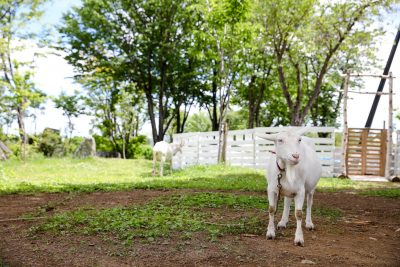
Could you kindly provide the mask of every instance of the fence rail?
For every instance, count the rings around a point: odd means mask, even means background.
[[[228,132],[227,142],[226,159],[228,165],[265,169],[272,150],[274,149],[273,142],[261,138],[261,136],[286,130],[290,127],[264,127],[245,130],[236,130]],[[204,132],[200,133],[191,133],[175,134],[173,138],[175,142],[184,141],[185,145],[182,152],[173,157],[173,168],[177,169],[193,165],[198,165],[217,164],[218,152],[218,132]],[[323,170],[323,176],[332,176],[334,171],[334,149],[335,139],[333,127],[312,127],[309,132],[315,144],[317,152],[320,158]]]

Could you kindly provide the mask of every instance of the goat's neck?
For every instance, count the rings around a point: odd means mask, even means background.
[[[294,165],[284,163],[286,162],[280,158],[277,158],[277,164],[278,164],[280,168],[285,170],[285,175],[287,180],[289,184],[293,185],[295,182],[296,178],[296,174],[295,169],[296,171],[296,166]]]
[[[296,167],[295,165],[287,164],[285,169],[286,175],[287,180],[289,184],[294,185],[296,180]]]

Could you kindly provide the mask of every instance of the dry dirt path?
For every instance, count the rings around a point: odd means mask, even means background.
[[[131,205],[135,203],[143,203],[155,197],[196,192],[195,190],[136,190],[127,192],[100,192],[85,194],[45,194],[0,196],[0,258],[6,266],[231,266],[305,266],[309,265],[320,266],[400,266],[400,199],[360,196],[350,192],[330,193],[316,193],[315,198],[315,206],[341,209],[344,217],[335,223],[320,217],[313,219],[318,229],[311,232],[305,231],[305,247],[293,246],[294,230],[293,218],[288,228],[280,232],[276,240],[266,240],[265,235],[228,235],[211,242],[206,234],[195,234],[192,239],[186,240],[174,236],[168,239],[158,240],[150,243],[136,242],[129,247],[124,246],[116,239],[105,240],[96,236],[75,236],[43,234],[34,239],[29,235],[29,228],[41,221],[4,220],[18,217],[24,214],[41,210],[48,214],[65,210],[69,210],[88,205],[100,208]],[[263,195],[261,193],[245,192],[232,192],[239,194]]]

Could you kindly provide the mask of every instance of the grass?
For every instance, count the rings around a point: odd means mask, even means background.
[[[400,198],[400,189],[396,188],[389,188],[385,189],[370,189],[363,191],[359,192],[359,194],[363,195],[372,196],[376,196],[392,198]]]
[[[172,175],[161,177],[151,175],[151,161],[141,160],[101,159],[52,159],[54,158],[27,162],[26,164],[15,161],[3,162],[3,178],[0,171],[0,194],[50,192],[91,192],[100,190],[107,191],[138,189],[183,188],[234,190],[263,190],[265,186],[265,179],[259,171],[236,167],[225,167],[220,165],[208,166],[197,166],[176,172]]]
[[[0,257],[0,267],[7,267],[10,265],[7,265]]]
[[[43,231],[49,231],[54,233],[71,234],[96,235],[101,234],[115,236],[127,244],[131,243],[133,239],[140,238],[150,241],[160,237],[166,238],[173,234],[178,234],[182,239],[189,238],[196,232],[207,232],[211,240],[226,234],[255,234],[260,235],[264,233],[266,226],[266,217],[264,212],[268,204],[265,197],[232,194],[226,193],[194,193],[185,195],[164,197],[153,200],[143,205],[137,205],[129,207],[120,207],[98,210],[91,208],[83,208],[55,215],[42,225],[31,230],[33,234]],[[333,219],[337,219],[342,216],[340,210],[320,208],[316,208],[315,216],[324,216]],[[229,218],[228,213],[236,215]]]
[[[151,175],[152,162],[147,160],[132,160],[93,158],[85,159],[56,158],[31,160],[25,163],[13,160],[0,163],[0,194],[51,192],[78,192],[111,191],[139,189],[169,189],[174,188],[189,189],[266,191],[266,183],[263,171],[237,167],[229,167],[220,165],[204,166],[195,166],[178,171],[164,177],[155,177]],[[322,178],[317,187],[317,191],[332,192],[340,190],[356,190],[368,195],[395,197],[400,197],[400,183],[362,182],[332,178]]]

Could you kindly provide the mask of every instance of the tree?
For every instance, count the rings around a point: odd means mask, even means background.
[[[260,13],[264,13],[262,22],[265,29],[264,33],[266,40],[270,40],[279,79],[279,83],[291,116],[291,125],[300,125],[305,122],[307,116],[323,90],[326,76],[329,76],[336,59],[341,52],[346,52],[346,42],[361,45],[369,43],[370,37],[377,33],[369,29],[373,17],[380,9],[389,7],[392,1],[361,1],[327,2],[320,3],[314,0],[295,2],[291,0],[277,2],[275,1],[258,2]]]
[[[188,120],[187,125],[185,128],[185,132],[206,132],[211,131],[211,123],[207,115],[202,112],[200,112],[189,116]]]
[[[138,136],[138,130],[145,117],[142,113],[143,109],[142,95],[131,94],[135,87],[132,83],[117,82],[103,72],[91,75],[93,76],[82,78],[78,81],[80,81],[84,87],[87,93],[85,100],[86,104],[91,108],[91,114],[94,118],[95,125],[102,133],[102,135],[110,140],[113,146],[113,150],[120,152],[125,159],[128,149],[127,145],[131,142],[131,138]]]
[[[47,0],[5,0],[1,2],[0,21],[0,71],[3,73],[0,81],[0,86],[2,93],[2,106],[11,111],[10,115],[12,116],[11,121],[16,115],[23,152],[21,154],[25,161],[26,153],[27,136],[25,126],[25,119],[29,107],[38,108],[45,99],[45,95],[37,88],[33,82],[32,77],[34,73],[34,67],[33,62],[21,62],[16,59],[15,54],[19,51],[24,49],[26,40],[33,41],[33,35],[23,31],[27,22],[40,17],[42,13],[40,7]]]
[[[60,109],[63,111],[63,115],[67,117],[68,121],[69,136],[67,137],[71,138],[72,137],[72,133],[74,129],[74,125],[72,121],[72,118],[76,118],[81,115],[85,114],[85,107],[84,107],[82,102],[82,98],[79,94],[79,92],[75,91],[73,95],[67,95],[65,91],[62,91],[59,96],[53,99],[56,108]]]
[[[274,87],[273,70],[272,61],[269,55],[268,48],[258,40],[262,40],[257,32],[253,32],[252,40],[255,40],[248,49],[244,49],[241,58],[246,62],[243,66],[239,74],[240,78],[235,87],[235,93],[232,100],[233,103],[242,107],[247,107],[247,128],[260,127],[262,123],[261,118],[261,112],[263,105],[268,106],[269,104],[277,101],[279,94],[270,89]]]
[[[123,88],[119,93],[120,100],[116,108],[116,116],[119,123],[116,124],[117,131],[122,141],[122,155],[124,159],[126,159],[127,149],[127,145],[131,143],[132,137],[137,137],[138,135],[139,121],[140,113],[142,109],[142,102],[132,94],[129,93],[128,88]]]
[[[240,65],[243,63],[238,55],[238,50],[246,44],[248,33],[248,26],[246,21],[249,11],[249,1],[245,0],[230,0],[218,1],[206,0],[202,10],[204,19],[204,23],[198,32],[198,39],[203,46],[204,61],[210,63],[206,69],[208,79],[208,84],[211,90],[211,95],[205,105],[211,118],[213,130],[219,129],[219,144],[218,161],[224,161],[224,157],[222,147],[222,139],[224,126],[229,108],[231,98],[231,94],[240,69]]]
[[[117,82],[123,82],[135,84],[135,89],[132,93],[139,95],[144,94],[147,102],[147,112],[151,121],[153,142],[161,141],[175,116],[179,113],[179,107],[184,104],[194,102],[188,93],[184,98],[176,91],[185,90],[189,87],[184,85],[191,80],[190,76],[177,82],[177,77],[187,76],[191,61],[186,59],[186,55],[190,54],[191,34],[193,28],[198,17],[191,1],[155,0],[146,1],[142,0],[128,1],[129,0],[107,1],[84,0],[82,8],[76,8],[64,17],[64,25],[60,29],[63,39],[62,48],[67,54],[66,59],[79,71],[86,75],[103,72]]]

